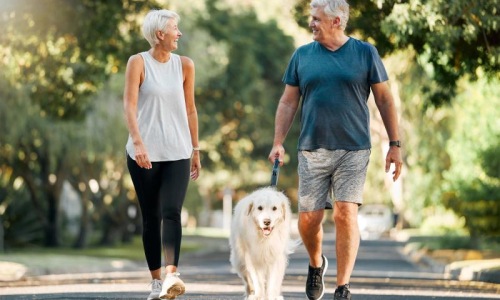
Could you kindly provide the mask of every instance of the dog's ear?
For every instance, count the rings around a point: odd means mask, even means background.
[[[247,215],[250,215],[251,211],[252,213],[253,207],[253,203],[252,201],[249,205]]]

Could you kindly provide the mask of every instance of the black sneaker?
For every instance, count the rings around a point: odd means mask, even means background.
[[[323,261],[323,265],[319,268],[314,268],[309,265],[309,269],[308,274],[306,285],[306,295],[309,300],[318,300],[322,298],[324,294],[324,279],[323,277],[328,267],[328,261],[326,257],[322,254]]]
[[[344,284],[346,285],[339,286],[335,291],[334,296],[334,300],[351,300],[351,294],[349,290],[349,284]]]

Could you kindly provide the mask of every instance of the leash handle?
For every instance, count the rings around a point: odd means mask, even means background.
[[[271,181],[271,185],[272,187],[276,187],[278,182],[279,168],[279,159],[275,159],[274,165],[273,167]]]

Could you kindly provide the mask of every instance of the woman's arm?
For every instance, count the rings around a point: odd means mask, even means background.
[[[193,153],[191,165],[191,177],[194,181],[198,178],[201,167],[200,159],[200,155],[198,133],[198,116],[196,107],[195,102],[194,90],[195,82],[195,67],[194,63],[189,57],[181,56],[184,80],[183,84],[189,128],[191,137],[191,141],[193,148]]]
[[[144,62],[142,58],[139,54],[131,56],[127,64],[125,76],[125,85],[123,98],[125,118],[129,133],[132,139],[135,150],[135,156],[134,158],[136,162],[140,167],[150,169],[152,166],[147,153],[147,150],[144,145],[140,135],[137,120],[137,107],[139,91],[139,87],[144,79]]]

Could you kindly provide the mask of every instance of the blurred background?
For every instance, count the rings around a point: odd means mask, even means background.
[[[182,221],[187,229],[210,227],[227,228],[232,206],[249,191],[269,185],[272,166],[267,159],[273,141],[275,111],[284,86],[280,79],[295,48],[312,40],[308,27],[308,0],[166,0],[150,1],[128,0],[0,0],[0,251],[37,247],[81,248],[129,244],[140,237],[141,225],[136,196],[126,167],[125,146],[128,135],[124,120],[122,98],[126,62],[131,55],[150,48],[140,33],[140,24],[147,11],[154,8],[174,9],[181,17],[179,27],[183,34],[176,54],[190,56],[196,64],[196,101],[199,115],[200,143],[203,170],[199,179],[190,184]],[[500,32],[499,1],[379,0],[350,0],[351,16],[347,30],[349,35],[376,45],[390,76],[390,84],[399,111],[404,160],[403,174],[397,182],[392,182],[391,173],[384,173],[387,136],[373,99],[369,99],[373,148],[365,191],[361,225],[380,223],[384,233],[396,230],[409,234],[444,237],[448,247],[500,249]],[[278,186],[291,198],[294,211],[297,202],[296,148],[299,124],[297,119],[288,136],[286,164],[281,168]]]

